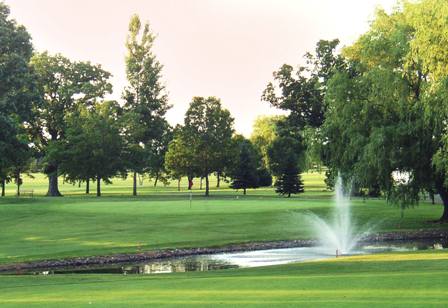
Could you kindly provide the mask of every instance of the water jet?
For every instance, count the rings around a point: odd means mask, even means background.
[[[366,228],[365,230],[357,229],[351,216],[350,207],[350,202],[349,193],[345,192],[341,177],[339,176],[337,179],[335,187],[335,196],[334,207],[331,214],[331,217],[328,221],[312,213],[307,215],[308,220],[311,226],[314,235],[318,242],[318,249],[333,255],[336,250],[336,257],[351,253],[358,243],[363,238],[368,235],[370,229]]]

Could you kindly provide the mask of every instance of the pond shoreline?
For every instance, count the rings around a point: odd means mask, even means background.
[[[47,269],[56,268],[114,264],[121,263],[136,263],[146,261],[190,256],[249,251],[275,249],[303,247],[313,246],[316,242],[315,240],[283,240],[281,241],[257,242],[234,244],[218,247],[187,248],[154,250],[138,253],[118,254],[101,256],[79,257],[54,260],[46,260],[8,264],[0,265],[0,273],[6,273],[26,271],[45,268]],[[389,232],[373,234],[363,239],[362,243],[371,243],[418,240],[448,240],[448,230],[420,230],[418,231]]]

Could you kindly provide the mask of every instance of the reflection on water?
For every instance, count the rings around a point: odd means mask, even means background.
[[[112,264],[101,266],[96,265],[92,266],[51,269],[42,269],[38,270],[17,272],[8,274],[33,274],[37,275],[70,274],[108,273],[113,274],[140,274],[145,275],[165,273],[205,271],[249,267],[254,267],[275,265],[329,258],[334,258],[335,254],[328,254],[328,250],[317,247],[302,247],[298,248],[278,249],[240,252],[238,253],[223,253],[219,254],[166,259],[160,260],[152,260],[144,263],[126,264]],[[369,254],[385,252],[393,252],[436,249],[442,249],[448,246],[448,242],[434,241],[424,241],[410,242],[405,242],[377,243],[359,247],[354,250],[353,254]]]
[[[223,261],[217,260],[207,255],[202,256],[195,256],[189,257],[158,260],[152,260],[145,263],[129,264],[114,264],[102,266],[103,267],[95,266],[82,267],[67,269],[60,269],[51,271],[47,274],[76,274],[99,273],[114,273],[127,275],[128,274],[145,274],[143,275],[154,274],[182,272],[206,271],[222,269],[238,268],[240,266]],[[41,272],[35,272],[35,274],[39,274]]]

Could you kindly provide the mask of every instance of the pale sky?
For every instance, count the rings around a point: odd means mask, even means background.
[[[249,137],[256,116],[279,113],[259,99],[267,83],[272,80],[272,72],[285,63],[293,65],[303,64],[303,53],[314,50],[317,40],[339,38],[344,45],[350,44],[367,29],[376,7],[380,6],[388,10],[395,5],[396,0],[125,0],[5,0],[11,9],[11,15],[31,33],[36,50],[62,54],[74,60],[87,60],[100,64],[113,74],[114,98],[119,99],[126,81],[124,63],[126,34],[130,17],[135,13],[139,14],[142,20],[149,21],[152,29],[158,35],[155,45],[155,52],[160,62],[164,65],[163,78],[169,92],[170,101],[173,107],[166,116],[171,124],[182,123],[185,112],[193,96],[217,96],[235,118],[235,129]]]

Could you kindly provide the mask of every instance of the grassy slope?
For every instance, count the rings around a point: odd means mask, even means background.
[[[213,246],[241,242],[307,238],[311,237],[302,214],[311,211],[325,216],[331,207],[331,194],[323,191],[322,176],[315,174],[305,176],[308,193],[290,199],[277,197],[271,189],[252,191],[245,197],[225,189],[213,192],[211,199],[204,198],[198,192],[194,195],[191,209],[187,194],[163,191],[149,193],[152,188],[146,188],[148,193],[136,198],[115,195],[113,189],[117,192],[130,191],[129,186],[109,186],[109,196],[99,198],[74,195],[62,198],[13,198],[0,199],[0,263],[9,263],[18,261],[107,254],[123,252],[137,252],[141,249],[184,247]],[[353,210],[356,219],[363,224],[369,221],[382,221],[377,230],[382,231],[427,228],[435,227],[425,221],[437,218],[441,212],[441,207],[424,204],[415,209],[406,211],[404,219],[400,218],[400,211],[388,205],[382,200],[369,200],[365,203],[361,200],[355,200]],[[168,191],[174,188],[166,187]]]
[[[32,276],[6,277],[0,278],[0,303],[2,307],[10,305],[45,306],[85,306],[91,303],[95,307],[112,305],[131,306],[142,305],[195,306],[231,306],[242,303],[246,306],[257,305],[269,307],[280,305],[314,307],[352,307],[359,306],[382,307],[388,306],[417,307],[445,306],[448,295],[448,251],[381,255],[341,258],[328,261],[239,270],[231,270],[202,273],[184,273],[149,276],[97,275]]]

